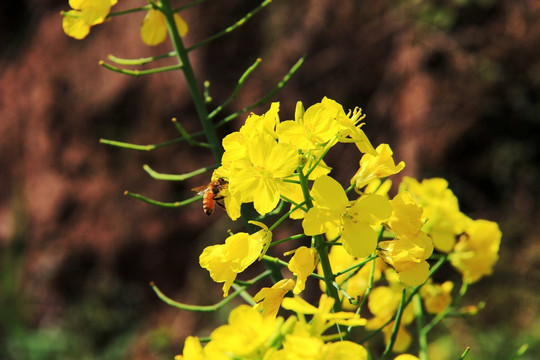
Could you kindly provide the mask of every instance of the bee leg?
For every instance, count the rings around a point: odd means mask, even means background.
[[[215,203],[222,208],[225,209],[225,206],[220,200],[224,199],[224,197],[220,197],[222,198],[215,199]]]

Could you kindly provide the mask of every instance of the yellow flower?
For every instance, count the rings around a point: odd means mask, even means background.
[[[471,220],[460,211],[457,198],[448,187],[448,183],[445,179],[439,178],[425,179],[420,183],[415,179],[408,177],[404,177],[400,186],[400,191],[407,190],[424,210],[424,216],[427,220],[423,226],[423,230],[430,235],[433,240],[435,248],[440,251],[447,253],[451,251],[454,246],[457,235],[461,234],[471,221]]]
[[[348,326],[361,326],[365,325],[367,321],[354,312],[341,311],[339,312],[333,312],[334,299],[323,293],[320,298],[319,305],[317,308],[296,295],[294,298],[287,298],[283,299],[282,306],[284,308],[296,312],[299,316],[300,321],[306,325],[304,315],[313,315],[312,321],[309,324],[309,330],[310,334],[319,336],[324,333],[327,329],[336,324]]]
[[[316,179],[311,190],[311,194],[315,203],[305,216],[302,224],[305,234],[311,236],[324,233],[341,234],[341,240],[346,251],[353,256],[365,257],[372,253],[376,247],[378,233],[372,228],[380,225],[382,221],[386,220],[391,213],[390,203],[383,196],[372,194],[363,196],[350,205],[347,195],[339,183],[330,177],[325,175]]]
[[[399,172],[405,167],[405,163],[402,161],[396,165],[392,156],[394,154],[388,144],[382,144],[377,147],[376,151],[377,155],[373,155],[368,153],[363,155],[359,164],[360,167],[356,174],[351,178],[351,184],[354,184],[356,189],[360,189],[367,185],[374,180],[390,176]]]
[[[239,198],[241,203],[253,202],[255,209],[262,215],[272,211],[277,205],[284,187],[283,178],[292,175],[296,169],[298,161],[298,156],[296,150],[291,146],[287,144],[277,143],[272,136],[263,133],[259,133],[249,140],[247,161],[238,161],[234,164],[235,168],[230,174],[228,179],[230,196]],[[230,209],[235,214],[239,213],[239,209]],[[226,197],[226,207],[229,208]],[[229,215],[234,218],[229,211]]]
[[[166,39],[168,31],[165,16],[161,11],[154,9],[150,9],[143,19],[140,30],[140,34],[141,38],[146,45],[153,46],[160,44]],[[174,16],[174,20],[179,34],[182,38],[187,34],[188,30],[187,24],[181,16],[175,13]]]
[[[392,214],[388,220],[388,224],[396,237],[393,241],[381,241],[378,245],[379,249],[378,254],[384,261],[395,269],[399,276],[402,282],[409,286],[416,286],[425,282],[429,276],[429,265],[426,260],[430,257],[433,251],[433,241],[421,230],[422,222],[422,208],[415,203],[410,194],[406,192],[402,192],[395,196],[391,202],[393,209]]]
[[[409,286],[416,286],[425,282],[429,276],[429,265],[426,260],[431,256],[433,249],[432,241],[425,233],[421,232],[414,238],[403,237],[388,241],[381,241],[379,244],[379,255],[384,261],[395,269],[398,274],[401,281]]]
[[[291,272],[297,277],[295,286],[293,291],[295,295],[296,295],[303,291],[305,287],[305,283],[309,275],[313,273],[318,259],[318,254],[315,248],[309,248],[302,246],[295,250],[294,255],[289,263],[288,267]]]
[[[201,266],[209,271],[212,278],[215,282],[224,282],[223,289],[224,297],[228,296],[229,289],[236,278],[237,274],[242,272],[250,265],[257,260],[266,243],[271,235],[267,227],[260,223],[254,222],[264,228],[255,233],[250,235],[243,232],[237,233],[228,237],[224,244],[215,245],[205,248],[199,258],[199,262]]]
[[[263,316],[267,316],[276,317],[280,307],[283,299],[287,292],[292,290],[295,285],[295,281],[291,279],[282,279],[275,284],[270,288],[266,287],[262,288],[252,299],[257,303],[254,307],[256,310],[261,311]]]
[[[410,354],[400,354],[402,355],[398,355],[394,360],[419,360],[418,357],[415,356]]]
[[[282,194],[296,197],[301,191],[300,186],[291,186],[282,180],[292,175],[298,164],[298,155],[295,147],[289,144],[278,142],[274,130],[279,121],[278,115],[279,103],[273,103],[269,111],[262,116],[251,114],[240,131],[230,134],[223,139],[223,146],[225,150],[222,160],[222,166],[214,171],[213,177],[223,177],[229,180],[228,194],[225,198],[225,205],[228,215],[235,221],[240,215],[240,208],[242,203],[253,202],[256,210],[263,215],[273,210],[277,205]]]
[[[314,150],[325,146],[331,140],[337,136],[340,130],[345,129],[338,120],[339,117],[346,117],[342,107],[336,102],[325,97],[321,102],[310,106],[305,112],[301,111],[296,111],[296,119],[282,122],[278,126],[277,131],[280,141],[292,144],[303,151]]]
[[[451,281],[447,281],[442,284],[434,284],[429,280],[420,290],[420,294],[424,302],[425,307],[427,312],[435,314],[441,313],[443,311],[450,305],[452,300],[451,293],[453,288],[453,284]]]
[[[463,276],[463,280],[468,283],[473,283],[479,280],[484,276],[491,275],[494,265],[498,259],[498,252],[502,234],[497,223],[485,220],[475,220],[465,231],[454,248],[454,250],[450,255],[451,264],[461,272]]]
[[[260,359],[267,349],[267,340],[274,334],[279,323],[274,317],[268,316],[264,316],[257,310],[247,305],[241,305],[232,310],[229,316],[228,325],[223,325],[214,330],[210,335],[211,341],[207,346],[212,345],[221,350],[232,358],[241,359]]]
[[[117,3],[117,0],[70,0],[69,3],[72,9],[74,9],[63,13],[63,27],[64,31],[67,35],[80,40],[87,36],[92,26],[103,23],[108,15],[111,7]]]
[[[230,359],[224,352],[219,350],[211,343],[207,345],[203,348],[198,338],[192,336],[188,336],[185,341],[183,351],[183,355],[179,355],[175,356],[174,360],[228,360]]]

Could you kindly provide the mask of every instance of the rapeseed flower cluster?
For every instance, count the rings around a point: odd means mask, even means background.
[[[497,224],[487,220],[470,218],[460,210],[457,198],[443,178],[417,180],[405,175],[393,192],[391,177],[405,170],[404,161],[396,161],[390,145],[383,143],[375,147],[363,131],[365,116],[359,107],[347,112],[338,102],[325,97],[318,103],[305,108],[301,102],[297,103],[293,119],[280,120],[280,103],[273,103],[263,115],[250,114],[240,129],[227,135],[222,142],[224,151],[221,161],[204,193],[204,206],[211,215],[214,201],[223,207],[232,220],[242,218],[257,229],[246,232],[229,232],[223,243],[207,246],[200,255],[199,262],[215,282],[222,284],[223,300],[214,306],[207,307],[187,306],[167,298],[154,288],[162,299],[180,308],[204,311],[222,307],[239,294],[247,302],[230,310],[227,324],[217,327],[205,341],[193,336],[186,339],[180,360],[364,360],[375,358],[371,339],[380,333],[386,346],[381,358],[388,359],[391,352],[399,353],[394,360],[427,359],[427,333],[448,314],[475,314],[480,306],[459,307],[459,302],[469,285],[491,275],[496,262],[502,234]],[[141,7],[110,13],[117,0],[69,0],[70,10],[63,13],[63,28],[66,34],[77,39],[85,38],[93,27],[116,15],[145,11],[139,35],[147,46],[160,44],[175,27],[182,38],[188,31],[187,24],[165,0],[153,0]],[[331,164],[326,156],[339,143],[354,144],[358,160]],[[447,261],[462,277],[459,293],[455,282],[434,283],[433,274]],[[260,261],[268,268],[251,280],[236,280],[244,271]],[[274,239],[285,232],[275,230],[285,221],[296,222],[300,233],[283,239]],[[346,187],[332,175],[332,166],[352,165]],[[217,150],[211,122],[218,109],[202,119],[211,148]],[[189,62],[188,51],[174,33],[173,40],[177,57]],[[274,284],[260,288],[251,296],[252,287],[268,275]],[[406,353],[414,339],[413,333],[418,335],[419,357]],[[305,294],[306,290],[318,290],[310,280],[317,279],[322,293],[320,297]],[[109,67],[113,70],[133,75],[142,73]],[[284,253],[276,253],[276,245],[289,246]],[[179,67],[186,73],[189,64],[180,59]],[[148,59],[136,59],[128,64],[145,64]],[[173,69],[166,67],[153,69],[146,74]],[[239,26],[251,16],[253,11],[233,26]],[[179,127],[186,141],[192,137]],[[250,213],[258,215],[256,222],[248,218]],[[210,38],[210,40],[229,32],[231,28]],[[300,296],[317,300],[310,303]],[[185,78],[194,85],[190,75]],[[260,8],[270,2],[262,1]],[[237,290],[229,295],[232,286]],[[416,324],[415,333],[409,330]]]
[[[234,221],[240,217],[242,207],[251,207],[264,219],[282,203],[290,203],[290,210],[271,226],[256,222],[261,229],[252,234],[242,232],[230,235],[223,245],[211,245],[203,251],[199,261],[216,282],[223,282],[223,293],[226,297],[237,275],[259,260],[285,264],[289,271],[282,280],[260,290],[253,298],[255,305],[250,308],[243,306],[233,311],[228,324],[212,333],[210,343],[203,348],[195,338],[188,338],[184,352],[184,359],[228,358],[233,359],[329,359],[367,358],[364,346],[347,341],[332,342],[329,330],[357,326],[383,334],[385,342],[396,352],[406,352],[413,339],[408,329],[416,317],[411,298],[420,295],[425,314],[442,314],[453,305],[453,282],[435,283],[430,279],[433,265],[446,259],[462,274],[464,283],[472,283],[490,274],[496,261],[501,234],[496,223],[485,220],[472,220],[459,210],[457,199],[444,179],[426,179],[421,182],[409,177],[404,177],[396,194],[390,197],[391,177],[405,169],[404,161],[395,161],[393,151],[387,143],[374,148],[362,129],[364,117],[360,109],[346,113],[338,102],[325,97],[321,102],[305,109],[301,103],[297,104],[294,120],[279,120],[279,103],[274,103],[264,115],[250,114],[241,128],[223,139],[224,153],[221,166],[214,172],[213,179],[224,178],[229,183],[222,193],[227,213]],[[359,151],[359,165],[350,179],[350,187],[346,189],[331,175],[332,169],[324,157],[339,142],[354,143]],[[283,260],[266,253],[273,244],[272,230],[288,217],[300,221],[304,236],[312,237],[311,247],[302,242],[284,254]],[[309,285],[309,277],[318,277],[323,294],[317,308],[298,297]],[[281,308],[294,311],[297,315],[286,320],[278,316]],[[365,302],[370,315],[367,320],[358,317],[359,308]],[[414,355],[404,354],[399,359],[414,359]],[[239,312],[247,321],[240,320]]]

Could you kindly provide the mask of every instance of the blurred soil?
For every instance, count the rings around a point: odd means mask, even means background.
[[[169,296],[186,303],[213,303],[220,300],[220,290],[198,266],[198,255],[206,245],[222,242],[231,224],[218,209],[212,219],[203,214],[200,202],[180,209],[160,209],[122,195],[125,189],[162,201],[175,202],[192,196],[190,188],[207,183],[209,175],[174,183],[151,179],[142,169],[143,163],[162,173],[184,173],[213,163],[211,153],[182,143],[145,153],[101,145],[98,140],[104,138],[139,144],[156,144],[179,136],[170,120],[175,116],[190,133],[200,129],[181,73],[168,73],[136,78],[111,72],[97,65],[111,53],[122,58],[137,58],[170,52],[166,44],[151,49],[142,43],[137,32],[143,14],[119,17],[92,29],[88,38],[80,42],[63,35],[59,11],[68,9],[68,2],[27,0],[0,4],[0,249],[3,277],[12,279],[11,288],[0,298],[19,309],[0,328],[0,335],[6,336],[17,328],[67,327],[91,340],[79,340],[89,349],[103,349],[120,336],[132,334],[136,343],[129,346],[132,359],[154,358],[159,351],[180,351],[180,340],[196,328],[203,329],[211,317],[172,310],[156,298],[147,283],[154,280]],[[224,116],[247,106],[270,90],[302,55],[307,54],[305,64],[275,100],[281,102],[282,119],[292,118],[296,101],[309,105],[328,95],[350,109],[360,105],[367,115],[365,130],[374,144],[388,142],[397,159],[406,161],[405,175],[420,177],[446,177],[460,200],[461,208],[472,217],[499,221],[504,234],[500,260],[494,276],[471,288],[473,301],[489,297],[488,306],[474,320],[479,328],[506,326],[509,332],[538,327],[540,264],[539,228],[540,166],[540,3],[536,1],[436,1],[341,1],[338,7],[333,0],[276,1],[233,34],[190,53],[199,80],[210,80],[214,106],[227,99],[241,73],[260,56],[264,60],[237,99],[225,109]],[[182,13],[191,28],[185,42],[190,46],[232,24],[256,5],[257,1],[216,2],[193,7]],[[356,169],[360,154],[346,150],[330,153],[336,176],[345,181]],[[173,350],[157,341],[156,327],[169,335]],[[140,3],[121,1],[116,10]],[[222,132],[237,129],[243,116]]]

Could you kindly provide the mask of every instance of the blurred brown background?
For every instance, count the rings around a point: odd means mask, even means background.
[[[200,203],[173,210],[154,207],[122,195],[125,189],[162,201],[178,201],[192,196],[190,188],[206,183],[210,176],[201,176],[181,184],[154,180],[141,169],[144,163],[163,173],[184,173],[212,163],[211,153],[180,144],[145,153],[99,145],[100,137],[140,144],[156,144],[179,136],[169,119],[176,116],[189,131],[200,130],[184,81],[179,72],[135,78],[111,72],[97,65],[109,54],[132,59],[171,51],[167,44],[152,48],[143,45],[138,33],[143,12],[117,18],[94,28],[83,42],[69,38],[62,32],[60,11],[69,9],[68,1],[1,1],[0,7],[0,359],[168,359],[181,351],[183,338],[191,333],[208,336],[215,315],[194,314],[170,308],[157,299],[147,284],[153,280],[171,297],[187,303],[210,304],[220,300],[221,290],[198,265],[198,255],[205,246],[223,241],[227,227],[233,226],[219,210],[210,219],[203,214]],[[523,359],[535,359],[540,352],[540,238],[539,233],[540,131],[540,2],[533,0],[412,0],[394,1],[276,0],[268,7],[235,32],[190,54],[199,80],[210,80],[214,107],[227,98],[241,73],[259,57],[264,60],[236,101],[227,106],[223,117],[248,105],[270,90],[302,54],[308,54],[304,65],[275,100],[281,102],[281,119],[292,118],[297,100],[308,106],[327,95],[349,108],[360,105],[368,115],[365,130],[375,145],[385,141],[393,147],[396,159],[406,161],[405,176],[446,177],[468,216],[498,221],[504,234],[496,273],[472,287],[464,303],[473,305],[485,299],[487,307],[474,319],[445,321],[433,343],[437,359],[457,359],[466,346],[473,347],[467,359],[510,359],[523,343],[530,345]],[[191,28],[185,43],[190,46],[232,24],[259,3],[258,1],[209,1],[182,13]],[[336,176],[346,179],[356,170],[360,154],[346,152],[333,155]],[[145,1],[124,0],[112,10],[144,5]],[[244,116],[222,132],[236,130]],[[227,315],[218,313],[221,322]]]

